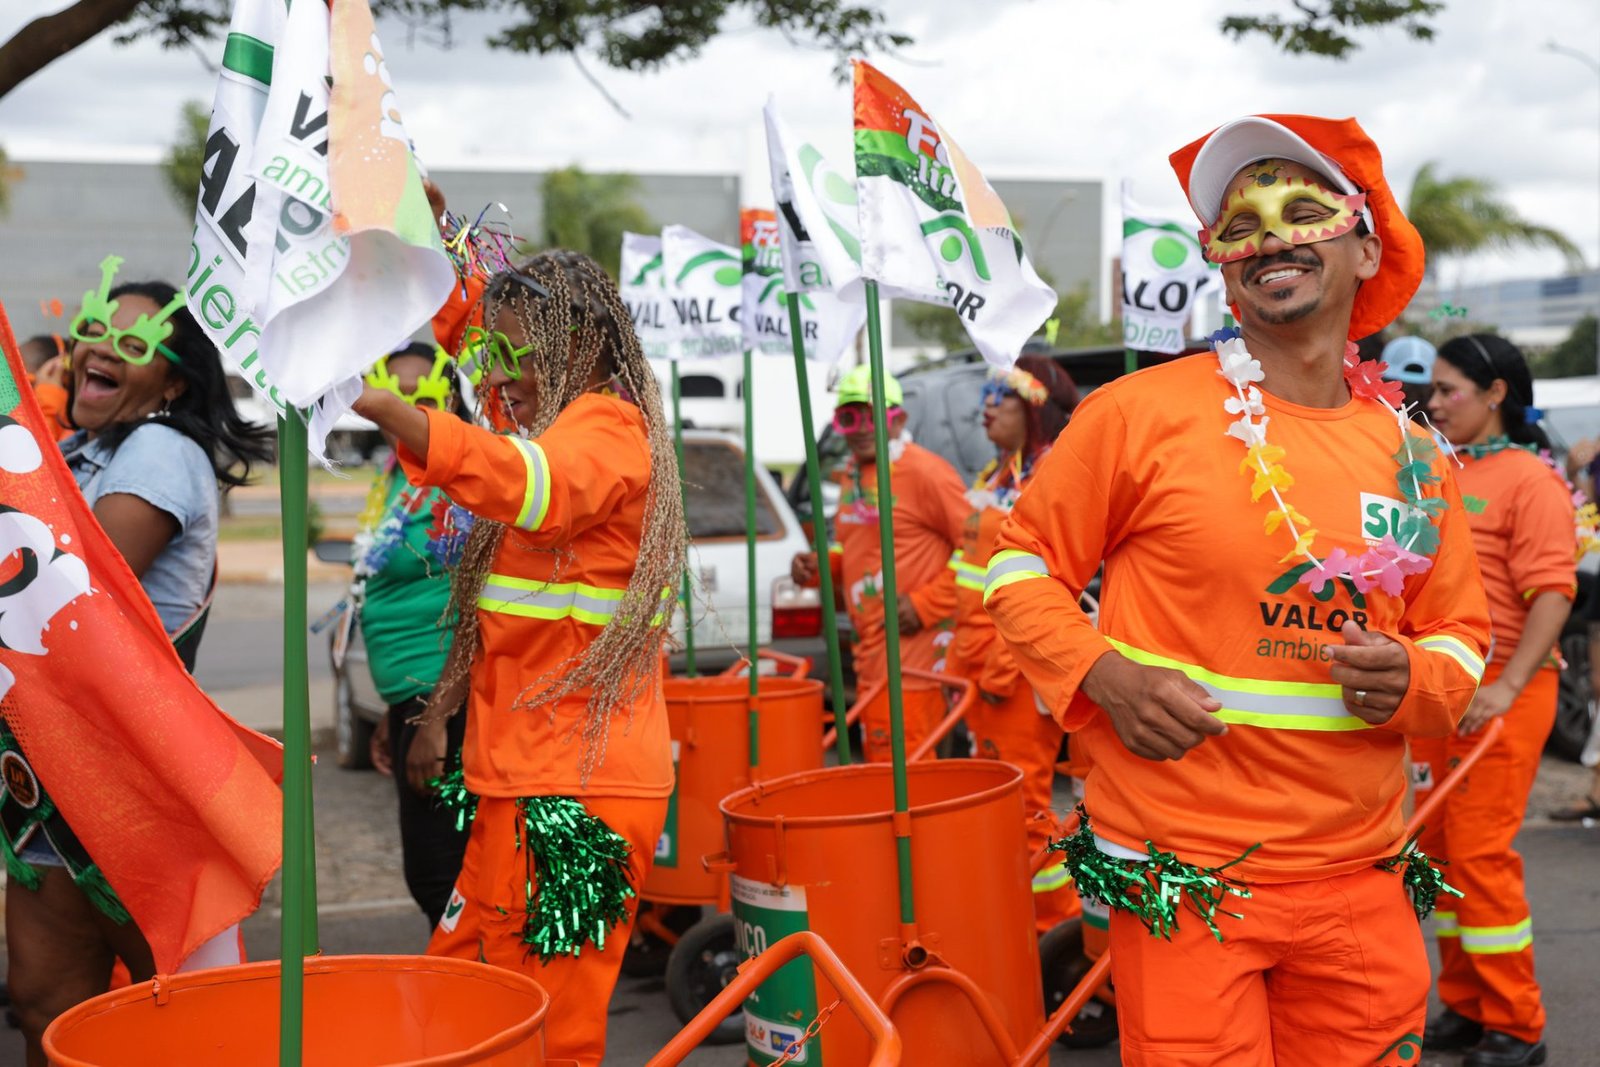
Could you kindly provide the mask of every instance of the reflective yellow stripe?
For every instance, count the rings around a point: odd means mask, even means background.
[[[1457,913],[1451,912],[1436,911],[1434,915],[1435,923],[1435,936],[1442,938],[1458,938],[1460,934],[1460,928]]]
[[[1503,926],[1485,927],[1460,926],[1458,934],[1462,950],[1471,954],[1503,954],[1519,952],[1531,947],[1533,940],[1530,917],[1517,923]]]
[[[985,572],[984,602],[1000,589],[1016,582],[1050,576],[1048,567],[1041,556],[1016,550],[1002,550],[991,557]]]
[[[978,565],[966,563],[963,551],[959,550],[953,554],[946,566],[955,572],[957,587],[981,591],[985,586],[986,569]]]
[[[531,531],[538,530],[546,517],[549,505],[549,471],[547,458],[538,442],[512,437],[511,441],[517,448],[524,461],[526,469],[526,481],[524,501],[514,524],[520,528]]]
[[[1460,665],[1476,681],[1481,681],[1485,668],[1485,661],[1473,648],[1457,638],[1447,635],[1433,635],[1418,639],[1415,643],[1419,648],[1448,656]]]
[[[1182,671],[1224,706],[1215,716],[1226,723],[1272,729],[1342,732],[1369,729],[1368,724],[1349,713],[1344,704],[1341,687],[1335,684],[1276,681],[1228,676],[1142,650],[1113,639],[1109,642],[1125,656],[1139,663]]]
[[[614,617],[626,590],[601,588],[577,582],[551,583],[492,574],[486,580],[477,602],[479,609],[491,612],[547,620],[570,618],[589,624],[604,626]]]
[[[1032,877],[1032,892],[1036,894],[1053,892],[1066,887],[1071,884],[1072,880],[1070,873],[1063,863],[1058,862],[1047,866]]]

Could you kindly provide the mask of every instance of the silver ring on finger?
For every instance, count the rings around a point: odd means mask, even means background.
[[[1359,706],[1366,706],[1368,694],[1366,690],[1357,689],[1354,693],[1354,702]]]

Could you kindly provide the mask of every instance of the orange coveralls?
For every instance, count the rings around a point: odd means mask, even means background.
[[[548,1055],[596,1066],[604,1055],[607,1009],[633,922],[609,931],[603,951],[587,944],[576,958],[564,955],[544,964],[522,943],[527,881],[539,877],[516,844],[517,797],[572,796],[630,843],[632,885],[643,886],[665,818],[673,777],[667,719],[659,675],[633,706],[615,709],[600,765],[581,781],[582,739],[572,734],[584,721],[587,690],[565,698],[553,707],[515,708],[584,651],[612,614],[635,568],[651,466],[643,419],[637,408],[614,397],[586,393],[571,403],[544,434],[529,441],[490,432],[431,409],[427,457],[401,449],[398,455],[412,484],[438,486],[473,513],[509,526],[478,604],[481,647],[472,668],[469,717],[463,749],[466,786],[480,798],[461,873],[428,949],[431,954],[483,961],[533,976],[553,999],[544,1027]]]
[[[1452,730],[1475,693],[1488,643],[1488,618],[1465,514],[1444,460],[1432,464],[1443,481],[1424,490],[1451,503],[1437,524],[1442,542],[1429,571],[1407,578],[1400,597],[1331,582],[1318,597],[1303,583],[1287,532],[1263,533],[1271,496],[1252,504],[1242,444],[1227,435],[1229,388],[1209,352],[1139,372],[1094,391],[1078,409],[999,533],[986,577],[986,606],[1028,680],[1091,759],[1085,803],[1102,852],[1144,859],[1147,841],[1197,866],[1220,866],[1261,845],[1227,873],[1248,883],[1253,896],[1227,905],[1244,918],[1219,917],[1220,945],[1196,914],[1185,912],[1171,941],[1157,939],[1125,911],[1111,912],[1111,945],[1124,1063],[1134,1065],[1292,1065],[1388,1067],[1416,1060],[1430,980],[1421,932],[1400,876],[1373,867],[1402,848],[1406,736],[1442,736]],[[1357,552],[1392,531],[1405,508],[1396,491],[1398,431],[1394,415],[1375,403],[1357,399],[1333,409],[1308,408],[1265,394],[1272,443],[1287,450],[1283,465],[1296,481],[1286,498],[1318,529],[1317,550]],[[1180,670],[1221,700],[1228,734],[1207,739],[1176,762],[1152,762],[1133,755],[1079,685],[1096,660],[1114,650],[1138,662]],[[1350,714],[1329,675],[1331,647],[1347,620],[1397,640],[1407,652],[1411,687],[1392,720],[1374,729]],[[1103,559],[1105,566],[1098,631],[1077,599]]]
[[[1520,856],[1512,847],[1556,712],[1559,669],[1553,657],[1538,671],[1507,712],[1501,737],[1445,800],[1442,812],[1426,830],[1419,844],[1433,857],[1447,861],[1446,878],[1466,896],[1442,901],[1435,930],[1441,955],[1440,998],[1447,1007],[1490,1028],[1532,1043],[1540,1038],[1546,1018],[1535,974],[1532,930]],[[1531,601],[1551,590],[1571,598],[1575,591],[1573,508],[1570,493],[1558,475],[1532,454],[1510,448],[1477,460],[1465,456],[1457,478],[1463,494],[1487,502],[1483,512],[1469,516],[1493,626],[1494,647],[1485,685],[1497,679],[1520,640]],[[1479,738],[1452,736],[1412,742],[1419,795],[1440,781]]]
[[[985,567],[997,534],[1024,482],[1007,466],[988,476],[981,475],[967,498],[976,509],[965,523],[963,547],[951,557],[949,565],[955,576],[957,607],[955,635],[946,658],[946,672],[975,681],[981,696],[967,716],[975,757],[1003,760],[1022,769],[1029,849],[1035,851],[1047,843],[1057,827],[1052,800],[1056,763],[1064,732],[1050,715],[1040,712],[1032,688],[1023,678],[1006,644],[1001,641],[982,603]],[[1032,879],[1037,927],[1041,933],[1081,912],[1070,878],[1058,855]]]
[[[901,634],[901,666],[930,671],[939,669],[952,636],[956,603],[954,574],[947,566],[951,554],[961,542],[965,521],[971,510],[959,475],[944,459],[911,442],[891,466],[891,486],[894,496],[894,556],[898,591],[909,594],[923,627],[916,634]],[[845,471],[840,504],[834,525],[837,544],[831,558],[854,630],[853,657],[859,690],[888,677],[875,465],[859,472],[853,458]],[[934,683],[908,677],[902,682],[905,741],[907,756],[934,730],[947,708],[941,689]],[[862,712],[863,753],[869,762],[889,762],[892,752],[888,692],[885,688]]]

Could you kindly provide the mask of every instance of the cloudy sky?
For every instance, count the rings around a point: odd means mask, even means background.
[[[1418,165],[1434,159],[1444,172],[1489,177],[1529,219],[1564,230],[1578,242],[1591,265],[1600,260],[1600,72],[1545,48],[1551,39],[1600,59],[1600,6],[1584,0],[1449,0],[1434,43],[1416,43],[1395,32],[1363,36],[1364,48],[1349,62],[1278,55],[1265,40],[1232,43],[1216,29],[1225,12],[1289,10],[1286,0],[880,0],[893,26],[915,36],[915,46],[880,64],[956,135],[971,158],[993,176],[1103,179],[1107,189],[1107,249],[1114,248],[1115,182],[1130,177],[1141,200],[1179,216],[1184,202],[1164,158],[1169,152],[1227,118],[1254,111],[1356,115],[1383,149],[1391,182],[1403,196]],[[753,201],[765,174],[760,107],[774,92],[791,126],[841,162],[848,160],[849,91],[831,78],[832,57],[732,19],[727,32],[696,58],[651,75],[629,75],[590,66],[631,117],[619,115],[568,60],[491,52],[483,43],[493,22],[460,20],[450,50],[415,41],[399,23],[379,24],[409,130],[426,161],[437,166],[544,167],[576,163],[592,169],[732,172],[744,175]],[[182,100],[210,100],[215,81],[195,54],[147,45],[118,49],[105,35],[53,64],[0,101],[0,141],[15,158],[155,159],[173,136]],[[1480,257],[1446,272],[1461,281],[1555,273],[1562,260],[1551,252]],[[7,0],[0,12],[0,40],[34,17],[60,9],[67,0]]]

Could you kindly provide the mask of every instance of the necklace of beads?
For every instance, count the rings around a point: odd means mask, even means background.
[[[1360,362],[1354,344],[1347,344],[1344,366],[1345,381],[1355,397],[1381,403],[1395,418],[1401,445],[1394,455],[1397,489],[1411,510],[1400,520],[1396,533],[1354,555],[1336,547],[1322,558],[1313,550],[1318,531],[1285,497],[1296,482],[1283,465],[1285,449],[1268,441],[1267,430],[1270,420],[1257,385],[1265,376],[1259,362],[1249,354],[1239,330],[1230,328],[1210,336],[1219,364],[1219,373],[1232,387],[1235,395],[1225,400],[1225,411],[1234,418],[1226,433],[1244,443],[1246,453],[1239,471],[1252,477],[1251,502],[1270,496],[1275,507],[1265,516],[1264,527],[1268,536],[1285,527],[1294,544],[1280,562],[1302,560],[1309,565],[1297,579],[1319,597],[1330,582],[1340,582],[1363,594],[1376,588],[1395,596],[1402,595],[1405,577],[1427,571],[1441,539],[1433,520],[1449,506],[1443,498],[1424,496],[1424,487],[1441,482],[1432,465],[1438,450],[1430,438],[1412,434],[1400,384],[1381,380],[1386,366],[1380,362]]]

